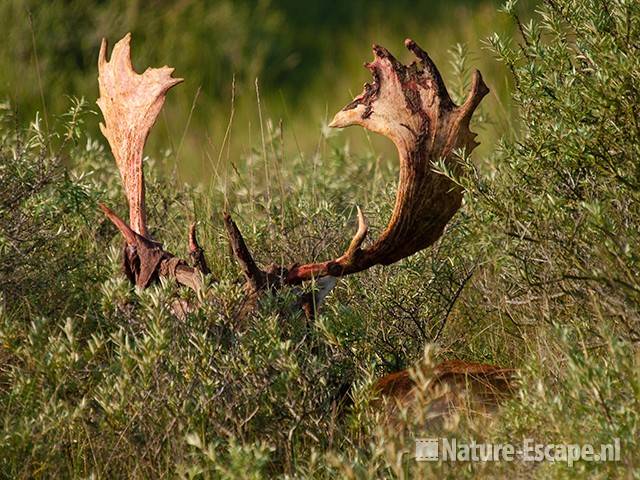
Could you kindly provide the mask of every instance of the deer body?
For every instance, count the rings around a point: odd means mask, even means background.
[[[464,411],[485,414],[494,412],[502,402],[514,394],[514,370],[491,365],[457,360],[449,360],[436,365],[423,386],[413,378],[409,370],[405,370],[387,375],[379,379],[374,387],[386,408],[387,420],[392,421],[402,409],[422,408],[424,417],[429,419],[431,424],[440,423],[454,413]]]

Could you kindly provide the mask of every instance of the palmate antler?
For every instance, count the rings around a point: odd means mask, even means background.
[[[373,45],[374,60],[364,65],[372,72],[374,82],[365,84],[364,91],[336,115],[329,126],[340,128],[355,124],[390,138],[397,147],[400,160],[400,173],[394,210],[386,228],[379,238],[369,247],[362,247],[368,231],[367,221],[358,207],[358,229],[345,253],[339,257],[325,262],[296,265],[282,270],[282,283],[295,284],[314,278],[342,276],[362,271],[379,264],[390,265],[431,245],[441,236],[446,225],[461,205],[463,191],[447,177],[435,171],[434,163],[443,160],[455,172],[458,161],[455,150],[464,149],[468,154],[476,147],[475,136],[468,128],[473,113],[489,90],[483,81],[479,71],[474,72],[471,89],[465,102],[457,107],[450,97],[440,73],[428,54],[409,38],[404,44],[419,60],[407,66],[399,62],[384,47]]]
[[[143,151],[146,140],[163,106],[166,94],[170,88],[182,82],[182,78],[171,78],[173,69],[168,67],[148,68],[141,76],[133,70],[130,54],[130,34],[128,34],[114,46],[110,61],[106,59],[107,43],[103,38],[98,61],[100,98],[96,101],[103,114],[105,122],[100,124],[101,130],[110,145],[122,178],[123,185],[129,204],[131,229],[144,237],[148,236],[145,207],[145,189],[143,173]]]
[[[489,92],[478,70],[474,72],[471,90],[464,104],[458,108],[451,99],[439,71],[429,56],[413,40],[407,39],[404,44],[419,60],[406,67],[384,48],[373,45],[374,60],[365,65],[373,74],[373,84],[365,84],[364,91],[335,116],[329,126],[340,128],[356,124],[390,138],[397,147],[400,161],[400,173],[394,210],[386,228],[379,238],[368,248],[361,248],[367,233],[367,223],[358,209],[358,230],[345,254],[334,260],[294,267],[288,272],[287,283],[294,283],[320,276],[341,276],[365,270],[377,264],[390,265],[431,245],[441,236],[445,226],[461,205],[462,190],[443,175],[434,170],[434,163],[443,158],[454,170],[457,162],[454,150],[462,148],[469,152],[476,147],[475,136],[469,129],[470,118],[482,99]]]
[[[174,69],[167,67],[149,68],[142,74],[137,74],[132,67],[130,53],[130,34],[128,34],[113,47],[111,59],[107,61],[107,42],[103,39],[98,60],[100,98],[96,101],[104,116],[104,124],[100,124],[101,130],[108,141],[118,166],[129,206],[129,226],[104,204],[99,206],[110,221],[119,229],[127,243],[123,254],[125,273],[133,283],[144,288],[160,276],[175,278],[178,282],[197,290],[201,285],[201,277],[197,271],[173,255],[163,250],[161,245],[150,238],[146,223],[145,190],[143,170],[143,152],[146,139],[160,112],[168,90],[183,80],[170,77]],[[209,273],[195,235],[195,226],[191,226],[189,233],[189,248],[195,264],[202,273]]]

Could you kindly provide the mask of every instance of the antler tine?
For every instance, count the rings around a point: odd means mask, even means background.
[[[224,224],[226,229],[233,255],[239,263],[248,286],[251,292],[254,293],[262,289],[266,283],[266,273],[261,270],[256,264],[250,251],[240,231],[235,223],[229,213],[225,212],[223,215]]]
[[[437,67],[426,51],[423,50],[416,42],[411,39],[407,38],[404,42],[405,47],[413,53],[421,62],[423,66],[425,75],[431,77],[435,83],[438,96],[444,101],[448,103],[453,104],[443,79]]]
[[[361,247],[368,233],[368,221],[358,205],[357,208],[358,227],[348,247],[343,255],[336,259],[324,262],[291,266],[288,270],[284,270],[285,276],[284,283],[291,284],[296,284],[305,280],[309,280],[326,276],[343,276],[349,271],[357,267],[362,258],[363,251]]]
[[[129,245],[135,245],[137,241],[137,234],[114,212],[108,207],[104,204],[100,203],[98,206],[109,220],[112,222],[121,233]]]
[[[479,70],[474,70],[472,80],[471,88],[467,97],[460,109],[462,119],[466,121],[467,127],[474,112],[483,98],[489,93],[489,90],[485,83]]]
[[[104,116],[104,123],[100,124],[101,131],[108,141],[118,166],[129,205],[129,217],[131,229],[145,237],[149,237],[146,224],[145,191],[143,172],[143,150],[148,135],[164,103],[166,92],[183,79],[171,77],[173,69],[166,66],[159,68],[149,68],[142,74],[137,74],[131,65],[130,46],[131,34],[127,35],[114,45],[110,60],[107,59],[107,40],[103,39],[98,57],[99,83],[100,98],[96,101]]]
[[[345,256],[350,258],[355,256],[357,251],[359,250],[366,237],[368,233],[368,222],[365,216],[359,206],[356,206],[357,211],[358,223],[358,227],[356,232],[349,246],[344,255]]]

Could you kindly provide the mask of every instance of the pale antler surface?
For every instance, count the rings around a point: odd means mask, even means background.
[[[170,77],[174,69],[166,66],[159,68],[149,68],[140,75],[133,70],[130,54],[130,45],[131,35],[129,33],[114,46],[110,60],[107,60],[107,42],[103,38],[98,61],[100,98],[96,101],[104,116],[104,123],[100,124],[101,130],[108,141],[120,172],[130,211],[130,228],[142,236],[149,237],[146,225],[145,194],[143,171],[143,150],[147,137],[161,110],[168,90],[184,80]]]

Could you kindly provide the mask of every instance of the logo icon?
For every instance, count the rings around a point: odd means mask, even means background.
[[[439,442],[437,438],[420,438],[416,440],[416,444],[415,457],[416,461],[437,461],[439,458]]]

